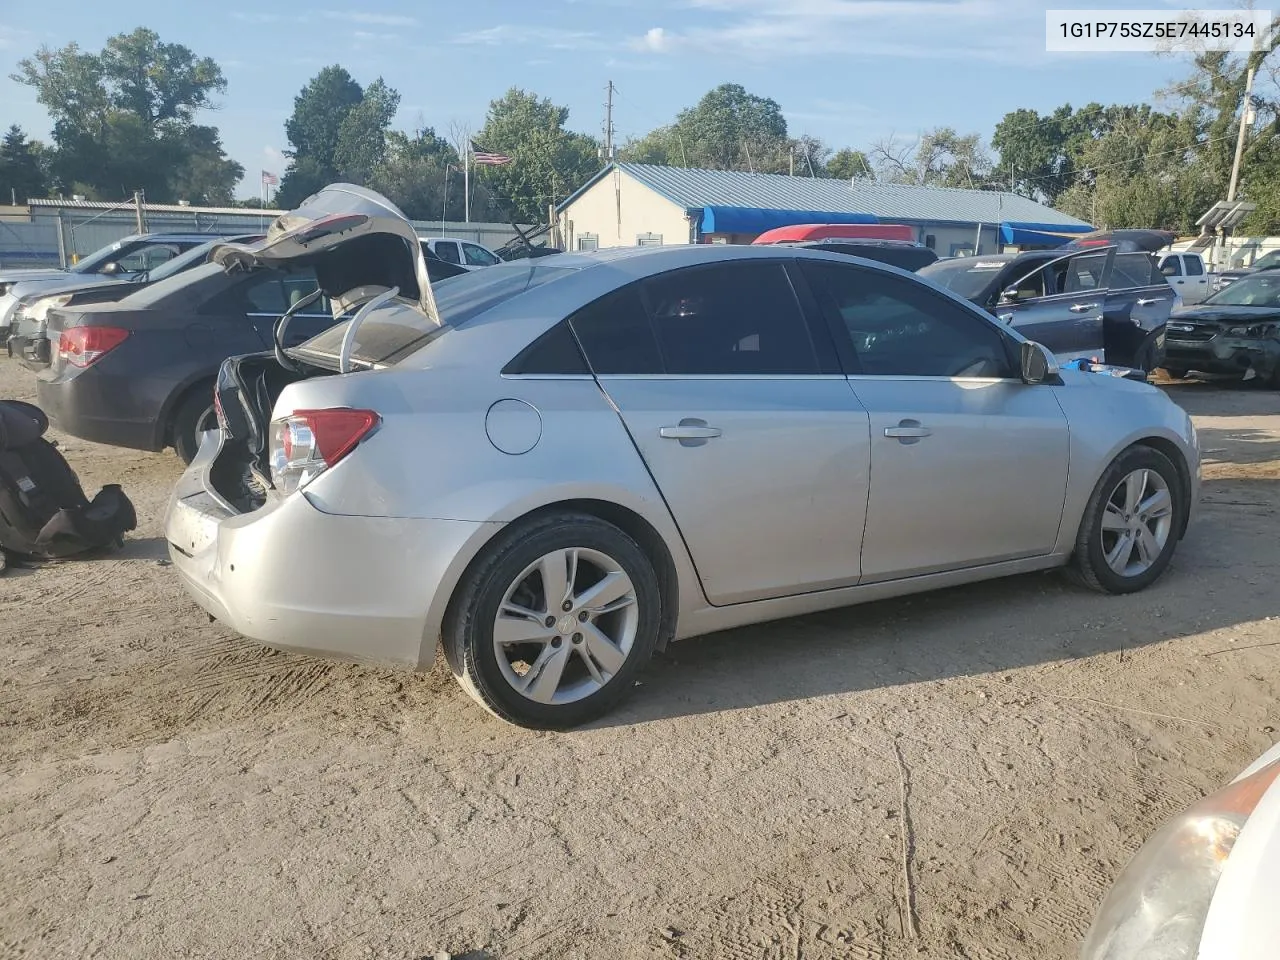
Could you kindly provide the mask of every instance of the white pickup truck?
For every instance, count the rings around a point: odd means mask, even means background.
[[[1168,280],[1174,291],[1181,295],[1184,305],[1194,305],[1201,303],[1216,290],[1215,278],[1209,273],[1201,254],[1192,252],[1168,252],[1159,256],[1159,269]]]

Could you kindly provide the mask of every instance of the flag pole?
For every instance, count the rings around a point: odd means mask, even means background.
[[[464,221],[469,224],[470,220],[469,212],[470,206],[469,174],[471,150],[470,134],[468,129],[466,137],[464,160],[464,191],[465,195],[464,212]]]

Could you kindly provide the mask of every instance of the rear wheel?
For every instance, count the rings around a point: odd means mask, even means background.
[[[1140,591],[1158,579],[1171,560],[1182,531],[1185,493],[1176,469],[1167,457],[1152,448],[1137,446],[1124,451],[1102,475],[1089,502],[1078,533],[1072,571],[1077,582],[1101,592],[1120,594]]]
[[[1154,373],[1158,365],[1159,341],[1162,331],[1149,334],[1140,345],[1135,354],[1134,366],[1149,374]]]
[[[604,714],[626,696],[657,643],[661,609],[660,587],[652,564],[640,546],[621,530],[591,515],[563,512],[520,525],[491,545],[461,583],[446,619],[443,641],[446,658],[456,678],[468,693],[499,718],[525,727],[555,729],[574,727]]]
[[[217,422],[213,399],[212,385],[192,389],[182,400],[174,413],[172,431],[172,444],[175,450],[184,463],[190,464],[198,452],[201,436],[205,431],[217,429]]]

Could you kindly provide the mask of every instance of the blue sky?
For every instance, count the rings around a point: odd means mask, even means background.
[[[1019,106],[1047,110],[1064,102],[1142,102],[1187,70],[1185,59],[1141,54],[1047,54],[1044,37],[1046,8],[1210,7],[1224,3],[1119,0],[1069,4],[1056,0],[543,0],[369,0],[358,7],[340,0],[225,0],[217,6],[187,1],[130,8],[93,0],[40,4],[0,0],[0,124],[19,123],[36,137],[47,138],[50,120],[29,89],[8,79],[19,60],[43,44],[99,50],[108,36],[142,25],[221,62],[229,85],[218,110],[203,119],[220,127],[229,153],[247,168],[240,195],[256,195],[260,169],[283,173],[284,125],[296,93],[319,68],[341,62],[362,85],[380,75],[403,95],[396,125],[408,129],[424,122],[445,134],[453,122],[481,127],[488,102],[515,84],[570,107],[570,127],[600,133],[606,82],[616,83],[615,122],[620,140],[666,122],[716,84],[733,81],[781,103],[793,135],[810,133],[835,146],[861,147],[892,134],[905,141],[936,125],[989,136],[999,117]]]

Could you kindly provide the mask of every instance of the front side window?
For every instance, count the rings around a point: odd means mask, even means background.
[[[862,374],[882,376],[964,377],[1000,378],[1012,376],[1003,336],[993,325],[913,280],[884,272],[832,264],[805,262],[804,267],[829,318],[850,338]]]
[[[1167,277],[1176,277],[1182,275],[1182,268],[1180,258],[1172,256],[1165,260],[1162,269],[1163,275]]]
[[[754,261],[674,271],[643,281],[643,291],[667,373],[685,375],[804,375],[820,372],[809,330],[782,263]]]
[[[138,248],[116,261],[122,273],[138,273],[153,269],[177,256],[182,250],[173,244],[151,244]]]
[[[475,244],[463,243],[462,247],[466,263],[471,266],[491,266],[500,262],[498,258],[487,250]]]

